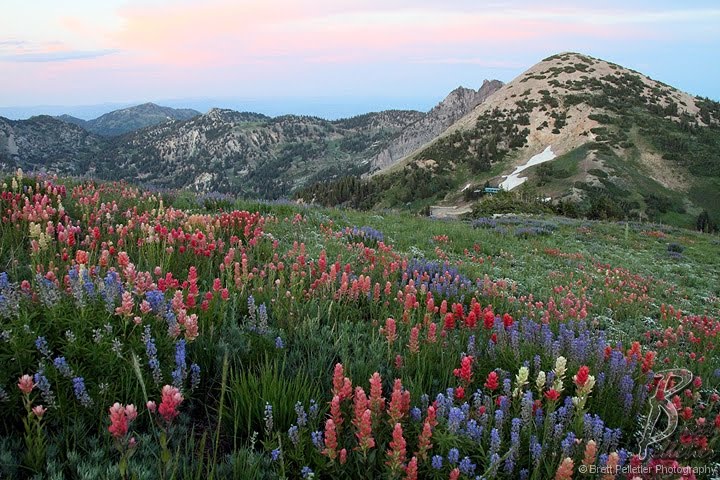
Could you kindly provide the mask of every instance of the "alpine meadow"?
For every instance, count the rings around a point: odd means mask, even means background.
[[[0,21],[0,459],[0,479],[64,480],[247,479],[707,480],[720,478],[720,112],[717,55],[720,11],[714,3],[617,2],[590,7],[560,0],[544,5],[518,0],[482,5],[471,2],[345,2],[260,0],[70,2],[66,5],[10,0]]]

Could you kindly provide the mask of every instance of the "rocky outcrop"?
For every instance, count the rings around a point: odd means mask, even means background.
[[[466,115],[483,102],[496,91],[502,87],[503,83],[498,80],[485,80],[482,85],[477,91],[469,88],[459,87],[451,92],[447,97],[432,109],[422,118],[405,129],[388,146],[371,160],[371,170],[381,170],[391,166],[406,156],[434,139],[459,119]]]

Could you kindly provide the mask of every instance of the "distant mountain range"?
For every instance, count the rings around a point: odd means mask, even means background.
[[[106,179],[125,179],[172,188],[188,187],[200,191],[217,191],[272,198],[287,196],[300,187],[348,175],[361,175],[370,171],[374,165],[392,163],[416,146],[425,143],[475,107],[503,84],[498,81],[487,82],[478,90],[458,88],[428,113],[409,110],[389,110],[330,121],[315,117],[290,115],[275,117],[215,108],[205,114],[147,104],[112,112],[87,122],[68,116],[58,117],[38,116],[25,120],[8,120],[0,117],[0,167],[10,168],[41,169],[68,174],[89,174]]]
[[[124,179],[163,187],[225,192],[267,198],[295,195],[308,201],[366,207],[425,209],[431,204],[471,209],[485,185],[532,191],[534,195],[560,202],[610,201],[623,212],[681,224],[704,208],[720,216],[720,104],[708,99],[695,97],[621,66],[577,53],[562,53],[543,60],[507,84],[486,80],[478,90],[459,87],[428,112],[390,110],[330,121],[315,117],[291,115],[271,117],[260,114],[212,108],[207,114],[147,104],[115,111],[89,121],[68,117],[35,116],[27,120],[0,119],[0,168],[42,169],[63,174],[87,174],[106,179]]]
[[[160,106],[153,103],[146,103],[140,105],[113,111],[91,120],[85,120],[65,114],[55,117],[60,120],[79,126],[92,133],[106,137],[119,136],[140,129],[171,121],[181,121],[190,119],[202,113],[191,109],[178,109]]]

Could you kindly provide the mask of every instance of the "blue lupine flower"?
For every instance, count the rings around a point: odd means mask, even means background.
[[[448,417],[448,430],[452,433],[457,433],[459,429],[461,424],[465,418],[463,411],[460,408],[454,407],[450,410]]]
[[[312,420],[316,419],[318,414],[319,408],[315,400],[311,398],[309,409],[308,409],[310,417]]]
[[[491,438],[490,449],[491,455],[498,452],[501,444],[501,439],[499,431],[495,428],[494,427],[491,431],[491,435],[490,440]]]
[[[410,410],[410,414],[413,421],[418,422],[421,420],[422,415],[422,411],[418,407],[414,407]]]
[[[307,415],[303,406],[301,402],[300,401],[296,402],[296,403],[294,408],[297,416],[297,425],[301,427],[302,427],[306,426],[307,422]]]
[[[289,428],[288,432],[288,436],[294,445],[297,446],[299,442],[299,434],[298,427],[297,425],[293,425]]]
[[[499,409],[495,411],[495,428],[496,430],[501,431],[503,426],[504,414],[503,410]]]
[[[88,393],[85,386],[83,377],[76,377],[72,380],[74,392],[76,397],[80,402],[83,406],[87,407],[91,406],[93,402]]]
[[[152,310],[152,312],[159,315],[164,310],[163,307],[165,304],[165,300],[164,293],[159,290],[153,290],[146,292],[145,296]]]
[[[172,371],[173,382],[173,386],[180,388],[187,377],[186,354],[186,343],[184,339],[180,339],[176,344],[175,360],[177,368]]]
[[[66,359],[63,357],[56,357],[53,363],[55,367],[64,377],[69,378],[73,378],[74,374],[71,368],[67,363]]]
[[[285,346],[283,341],[281,337],[279,336],[277,336],[275,340],[275,347],[278,349],[283,349]]]
[[[280,449],[276,449],[278,448],[271,450],[271,455],[272,461],[277,461],[280,457],[281,453]]]
[[[442,470],[443,466],[443,457],[440,455],[435,455],[432,457],[431,464],[432,468],[436,469],[437,470]]]
[[[270,403],[266,402],[264,410],[264,414],[265,428],[267,432],[272,431],[273,425],[273,408]]]
[[[542,445],[538,441],[537,437],[533,434],[530,438],[529,448],[531,457],[534,465],[537,466],[540,462],[542,451]]]
[[[464,474],[469,476],[474,474],[476,468],[476,464],[472,463],[469,457],[464,457],[460,463],[459,466],[460,471]]]
[[[314,478],[314,473],[311,468],[307,466],[303,466],[301,470],[301,474],[303,479]]]
[[[43,356],[48,357],[50,356],[50,353],[47,341],[44,336],[38,336],[35,342],[36,347]]]
[[[149,325],[145,325],[144,332],[141,338],[145,344],[146,350],[146,354],[148,358],[148,364],[152,372],[154,381],[157,387],[163,382],[163,378],[158,358],[157,357],[157,350],[154,339],[151,334],[151,330]]]
[[[458,449],[456,448],[452,448],[448,453],[447,457],[450,464],[454,465],[458,463],[460,454]]]
[[[575,436],[574,432],[569,432],[565,438],[561,443],[561,446],[563,457],[571,457],[573,449],[575,445],[576,436]]]
[[[311,438],[312,442],[318,450],[322,450],[324,446],[323,433],[322,431],[315,431],[311,433]]]
[[[466,432],[468,436],[473,440],[478,442],[481,440],[483,432],[483,427],[477,423],[476,419],[472,419],[467,422]]]
[[[190,367],[191,386],[191,390],[195,390],[199,386],[200,380],[200,375],[201,371],[200,366],[193,362]]]
[[[51,388],[50,382],[44,374],[43,369],[40,369],[34,376],[33,380],[36,386],[41,393],[42,398],[47,405],[50,406],[55,404],[55,398]]]

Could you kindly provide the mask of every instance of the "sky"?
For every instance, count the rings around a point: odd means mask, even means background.
[[[150,101],[178,107],[186,106],[204,110],[216,106],[273,114],[297,113],[336,117],[388,108],[428,109],[459,85],[478,89],[484,79],[510,80],[545,57],[565,50],[584,53],[632,68],[695,95],[720,98],[720,3],[715,0],[681,2],[662,0],[553,1],[407,0],[104,0],[4,0],[0,20],[0,115],[18,118],[44,112],[54,114],[69,112],[87,119],[118,107]]]

